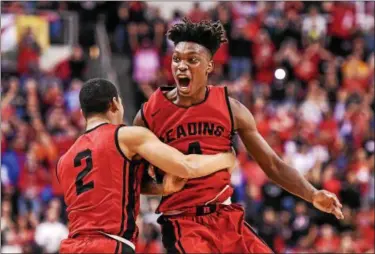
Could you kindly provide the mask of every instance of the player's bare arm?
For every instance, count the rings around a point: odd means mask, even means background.
[[[141,193],[147,195],[169,195],[176,192],[180,191],[183,187],[187,180],[187,179],[183,180],[180,178],[173,175],[167,174],[164,175],[162,183],[158,183],[154,180],[155,178],[155,171],[153,168],[148,170],[148,175],[144,174],[141,185]],[[139,110],[133,121],[133,125],[136,126],[147,127],[142,118],[141,110]]]
[[[231,153],[222,153],[214,155],[197,155],[193,154],[189,155],[185,155],[176,149],[161,142],[152,132],[145,128],[133,126],[134,127],[123,127],[119,129],[118,135],[120,146],[122,150],[128,158],[132,158],[134,155],[138,154],[157,167],[162,169],[166,172],[182,178],[197,178],[209,175],[215,172],[228,168],[232,168],[235,162],[235,156]]]
[[[234,126],[249,153],[257,162],[269,178],[284,189],[292,193],[313,204],[316,208],[325,212],[334,214],[338,219],[342,219],[343,217],[341,210],[342,205],[334,194],[324,190],[317,190],[295,169],[291,167],[281,160],[259,133],[257,130],[255,121],[252,115],[247,108],[238,101],[230,97],[230,103],[234,118]]]

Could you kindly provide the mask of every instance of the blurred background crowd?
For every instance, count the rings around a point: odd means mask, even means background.
[[[210,79],[211,84],[228,86],[231,96],[239,100],[250,109],[255,118],[259,131],[280,157],[301,172],[315,187],[326,189],[336,194],[343,204],[344,220],[338,221],[332,216],[318,212],[309,204],[289,194],[269,181],[263,172],[247,153],[239,139],[235,142],[238,158],[238,165],[231,178],[235,191],[231,201],[244,205],[246,219],[275,251],[284,253],[329,252],[349,253],[358,252],[374,253],[374,149],[375,106],[374,92],[374,2],[248,2],[239,2],[195,3],[174,10],[173,3],[127,2],[2,2],[1,51],[1,231],[2,253],[30,252],[35,253],[57,253],[60,241],[68,235],[68,224],[61,190],[55,178],[55,165],[59,157],[69,148],[84,129],[85,123],[79,112],[78,93],[84,81],[98,75],[114,79],[125,100],[127,115],[124,120],[129,123],[139,107],[159,85],[173,85],[173,77],[170,69],[172,46],[165,36],[166,29],[186,16],[195,21],[206,19],[220,20],[225,27],[229,43],[222,46],[214,56],[215,70]],[[163,253],[155,211],[159,198],[142,196],[141,213],[137,221],[140,231],[137,253]],[[18,20],[26,16],[39,18],[34,23],[29,21],[17,35],[16,47],[6,52],[6,45],[14,38],[7,33],[12,25],[6,26],[8,20]],[[65,58],[57,59],[57,52],[62,52],[64,44],[69,46]],[[70,36],[77,26],[77,36]],[[127,65],[124,71],[117,69]]]

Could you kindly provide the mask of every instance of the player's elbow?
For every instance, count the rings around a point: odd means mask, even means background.
[[[186,155],[188,156],[184,156],[184,158],[181,162],[181,175],[179,175],[179,177],[184,178],[194,178],[196,177],[196,173],[198,170],[199,169],[197,161],[190,155]]]

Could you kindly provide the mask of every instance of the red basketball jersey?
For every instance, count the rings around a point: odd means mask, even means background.
[[[143,105],[141,110],[143,119],[147,127],[152,131],[164,142],[176,148],[186,154],[190,153],[215,154],[221,152],[229,151],[231,147],[231,141],[233,133],[233,121],[226,88],[220,87],[208,86],[206,96],[204,101],[190,107],[183,107],[176,105],[167,99],[163,91],[170,88],[160,88],[154,92],[148,101]],[[232,195],[233,191],[230,185],[230,175],[225,169],[205,177],[189,180],[181,191],[163,198],[157,211],[162,212],[181,209],[204,204],[211,201],[218,202],[223,202]]]
[[[135,240],[138,231],[135,222],[139,209],[140,181],[144,170],[136,170],[138,164],[127,159],[120,149],[117,139],[118,131],[121,126],[109,124],[101,124],[80,136],[69,150],[60,159],[56,170],[56,174],[64,193],[64,197],[67,208],[69,222],[69,237],[73,237],[79,234],[97,234],[98,231],[103,231],[110,234],[118,235],[131,241]]]

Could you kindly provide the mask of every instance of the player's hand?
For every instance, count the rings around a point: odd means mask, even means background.
[[[163,196],[169,195],[176,192],[180,191],[184,186],[188,180],[189,179],[186,179],[178,177],[172,175],[166,174],[163,179]]]
[[[332,193],[325,190],[320,190],[316,192],[315,192],[312,199],[312,203],[314,207],[324,212],[329,213],[335,215],[337,219],[343,219],[344,217],[342,211],[341,212],[342,205],[339,201],[335,194]]]
[[[151,178],[155,181],[156,181],[156,175],[154,166],[150,164],[148,168],[148,173]]]

